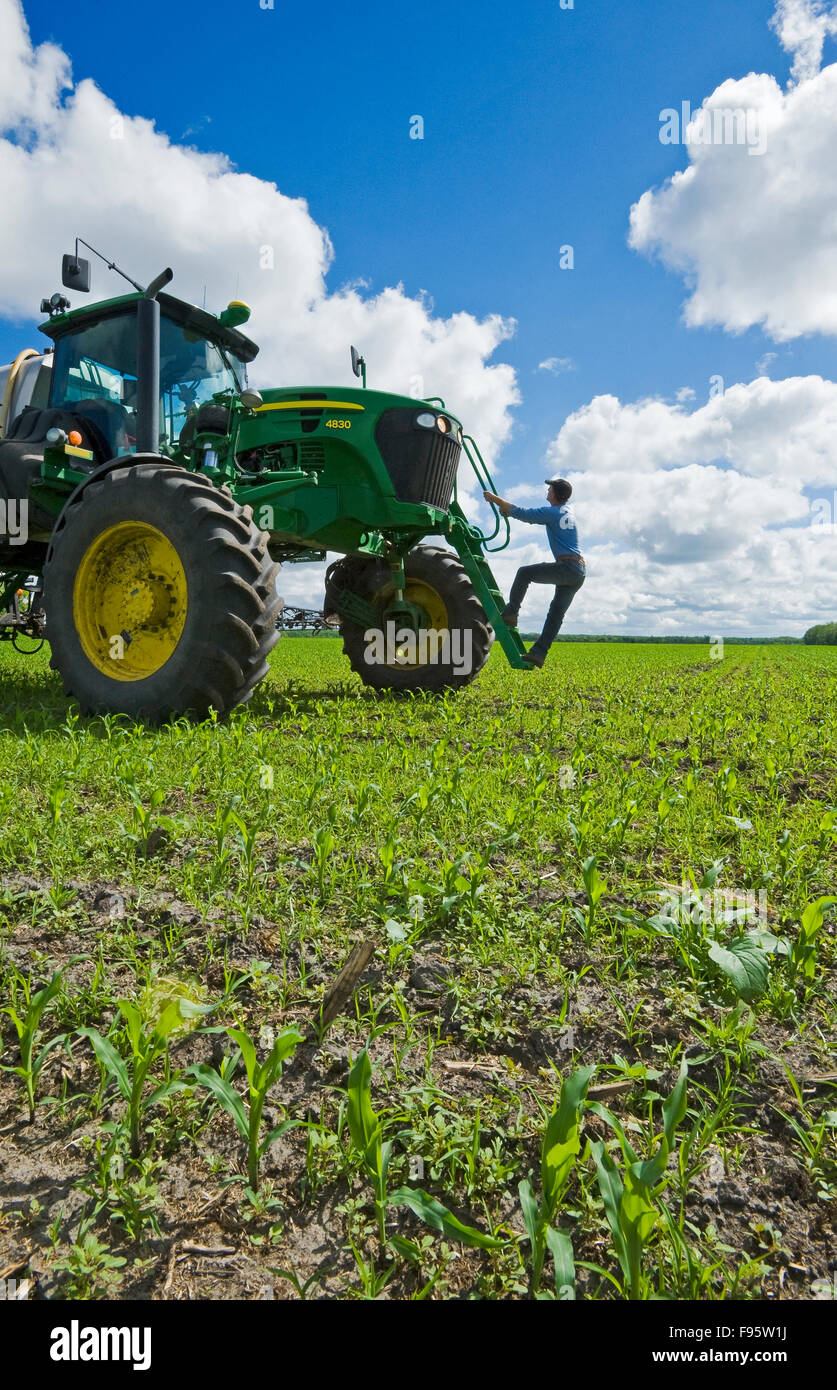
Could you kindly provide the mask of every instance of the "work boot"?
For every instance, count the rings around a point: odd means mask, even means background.
[[[501,616],[504,623],[508,626],[513,628],[517,627],[519,616],[519,611],[508,605],[504,608]]]

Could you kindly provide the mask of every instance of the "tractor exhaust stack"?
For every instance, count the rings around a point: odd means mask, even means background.
[[[173,277],[173,271],[168,267],[150,283],[137,305],[137,425],[136,448],[138,453],[158,453],[160,445],[159,407],[160,403],[159,379],[160,373],[160,307],[156,295]]]

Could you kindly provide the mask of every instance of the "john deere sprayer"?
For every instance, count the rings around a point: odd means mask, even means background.
[[[456,499],[457,469],[466,456],[483,487],[493,487],[476,445],[444,403],[366,389],[364,360],[352,348],[352,367],[364,385],[247,389],[246,370],[259,348],[239,330],[249,317],[247,306],[234,302],[217,316],[162,292],[173,274],[167,269],[151,284],[114,299],[75,309],[60,292],[41,304],[50,348],[25,351],[0,373],[0,635],[25,649],[31,638],[49,641],[52,665],[86,713],[121,712],[153,721],[189,714],[223,713],[247,699],[266,672],[284,606],[277,587],[280,564],[340,557],[327,569],[324,614],[340,627],[346,657],[363,682],[378,688],[434,690],[464,685],[482,669],[496,634],[511,664],[525,670],[521,637],[499,620],[503,602],[483,552],[506,544],[499,512],[489,535],[470,525]],[[62,267],[64,288],[89,291],[89,262],[78,256],[78,242]]]

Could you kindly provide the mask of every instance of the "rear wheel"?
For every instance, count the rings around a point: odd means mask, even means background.
[[[406,585],[403,598],[419,610],[419,632],[410,637],[402,621],[386,622],[385,609],[396,598],[389,566],[381,561],[350,556],[331,567],[327,580],[326,611],[336,611],[340,591],[345,588],[372,603],[380,614],[377,638],[366,636],[370,629],[341,616],[340,621],[343,649],[353,669],[369,687],[380,689],[435,691],[463,686],[473,680],[488,659],[494,633],[460,560],[445,548],[420,545],[408,553],[404,561]]]
[[[267,656],[279,637],[275,622],[282,602],[275,591],[278,568],[267,552],[267,535],[255,527],[249,507],[239,507],[228,494],[181,468],[150,456],[114,470],[89,484],[64,512],[54,533],[44,571],[44,599],[52,667],[61,674],[66,692],[76,697],[85,713],[121,712],[155,722],[185,714],[204,717],[211,708],[222,714],[248,698],[267,670]]]

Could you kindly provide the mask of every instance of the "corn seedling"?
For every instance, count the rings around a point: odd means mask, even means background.
[[[326,879],[330,858],[336,842],[331,824],[318,829],[313,838],[314,861],[313,865],[316,876],[320,901],[324,901],[326,889]]]
[[[391,1263],[387,1269],[378,1272],[375,1267],[374,1259],[371,1255],[367,1263],[353,1242],[350,1238],[349,1243],[360,1279],[364,1298],[371,1300],[377,1298],[396,1270],[396,1262]]]
[[[392,1142],[382,1140],[383,1120],[373,1111],[371,1101],[371,1063],[365,1047],[353,1065],[349,1076],[347,1117],[352,1145],[360,1158],[364,1169],[374,1184],[379,1236],[382,1243],[386,1240],[387,1175],[391,1156]]]
[[[800,975],[809,986],[814,981],[816,974],[816,958],[824,922],[824,911],[827,906],[837,903],[837,896],[823,896],[807,904],[802,914],[799,931],[792,945],[789,958],[789,966],[792,978]]]
[[[295,1120],[285,1120],[260,1139],[261,1119],[268,1091],[279,1080],[284,1062],[305,1039],[295,1027],[288,1027],[276,1038],[265,1063],[258,1063],[254,1041],[240,1028],[228,1028],[226,1032],[239,1048],[245,1065],[249,1091],[247,1106],[227,1077],[206,1064],[197,1064],[188,1069],[188,1075],[194,1076],[199,1084],[210,1090],[222,1106],[231,1116],[239,1132],[247,1143],[247,1169],[249,1186],[254,1191],[258,1190],[260,1158],[270,1144],[288,1130],[303,1122]]]
[[[382,1141],[383,1119],[373,1111],[371,1100],[371,1065],[366,1048],[354,1062],[349,1076],[347,1116],[352,1144],[375,1188],[375,1203],[379,1235],[382,1245],[386,1240],[386,1210],[388,1205],[408,1207],[421,1220],[449,1240],[484,1249],[500,1248],[505,1243],[461,1222],[438,1200],[418,1189],[405,1186],[387,1196],[387,1175],[391,1157],[392,1141]]]
[[[65,1041],[65,1034],[55,1036],[35,1055],[35,1044],[44,1011],[61,989],[61,972],[57,971],[47,985],[31,995],[31,981],[15,970],[13,978],[23,997],[22,1019],[13,1006],[6,1006],[0,1010],[9,1016],[16,1030],[21,1061],[18,1066],[4,1066],[0,1069],[17,1075],[23,1080],[27,1098],[29,1122],[33,1123],[35,1114],[35,1090],[38,1077],[51,1050]]]
[[[529,1177],[524,1179],[518,1188],[527,1236],[530,1242],[531,1292],[536,1295],[539,1289],[545,1254],[555,1216],[563,1196],[580,1147],[579,1129],[581,1112],[590,1082],[596,1070],[596,1066],[587,1066],[576,1070],[563,1081],[559,1102],[548,1118],[541,1145],[541,1200],[536,1202]],[[562,1252],[564,1248],[559,1239],[558,1244]]]
[[[269,1272],[275,1276],[284,1279],[292,1285],[301,1301],[307,1301],[308,1292],[312,1287],[321,1283],[322,1274],[316,1270],[304,1283],[292,1265],[290,1269],[269,1267]]]
[[[421,1220],[448,1240],[460,1243],[470,1247],[488,1250],[500,1250],[507,1242],[486,1234],[474,1227],[461,1222],[453,1213],[435,1198],[421,1190],[405,1186],[392,1193],[389,1200],[393,1206],[406,1206]]]
[[[546,1243],[553,1257],[555,1296],[559,1301],[575,1300],[576,1270],[572,1242],[568,1233],[548,1226],[545,1233]],[[549,1297],[544,1291],[540,1291],[535,1297],[542,1299]]]
[[[598,905],[607,889],[607,885],[600,876],[598,870],[598,860],[596,855],[592,855],[582,863],[582,873],[585,889],[588,899],[588,906],[585,923],[585,941],[588,945],[592,938]]]
[[[77,1035],[89,1039],[103,1070],[116,1084],[127,1105],[130,1154],[133,1159],[138,1159],[142,1151],[141,1136],[142,1122],[146,1112],[164,1098],[188,1085],[181,1074],[171,1075],[168,1066],[168,1046],[171,1033],[186,1020],[205,1013],[213,1006],[197,1005],[181,998],[171,1002],[165,1007],[154,1025],[145,1030],[141,1010],[132,1001],[120,1000],[117,1005],[124,1021],[124,1035],[128,1044],[129,1055],[127,1059],[120,1056],[111,1040],[89,1026],[77,1029]],[[166,1057],[166,1079],[146,1096],[146,1086],[153,1063],[164,1053]]]
[[[837,844],[837,807],[829,807],[820,819],[818,827],[818,835],[817,848],[821,854],[831,845]]]
[[[144,805],[141,794],[134,782],[127,786],[132,805],[132,823],[130,827],[120,826],[123,837],[134,846],[135,855],[145,855],[153,844],[152,835],[155,831],[162,831],[173,835],[176,831],[176,826],[171,817],[158,814],[159,808],[165,803],[165,792],[158,787],[150,794],[148,808]]]
[[[588,1102],[589,1109],[606,1121],[616,1133],[624,1162],[621,1174],[604,1141],[591,1142],[589,1148],[594,1160],[599,1188],[628,1297],[633,1300],[641,1298],[645,1287],[642,1269],[643,1255],[649,1239],[660,1217],[659,1198],[666,1184],[666,1168],[673,1146],[676,1129],[686,1113],[687,1066],[684,1060],[674,1089],[663,1105],[663,1131],[657,1151],[653,1158],[641,1160],[630,1143],[619,1121],[603,1106],[595,1102]]]

